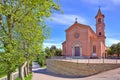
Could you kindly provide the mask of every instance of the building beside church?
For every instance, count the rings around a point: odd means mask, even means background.
[[[66,31],[66,42],[65,40],[62,44],[62,51],[63,49],[62,55],[65,56],[70,56],[75,57],[73,56],[82,57],[96,57],[100,58],[105,56],[105,48],[106,50],[105,42],[106,36],[105,37],[105,32],[104,28],[105,30],[104,16],[105,18],[104,13],[103,15],[101,11],[99,8],[97,15],[95,16],[96,22],[96,31],[95,33],[89,25],[81,24],[76,21],[75,22],[74,24],[69,27]]]

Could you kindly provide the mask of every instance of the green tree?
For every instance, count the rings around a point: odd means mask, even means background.
[[[113,44],[108,50],[108,54],[112,54],[110,55],[116,54],[119,59],[120,53],[120,43],[116,43],[118,44]]]
[[[45,48],[44,53],[43,51],[41,55],[40,53],[37,57],[37,60],[40,65],[43,66],[46,64],[46,58],[49,58],[55,56],[62,56],[61,52],[62,54],[62,50],[60,48],[56,48],[56,46],[52,45],[54,46],[49,47],[51,48],[47,47]]]
[[[52,45],[50,48],[48,47],[45,48],[45,52],[47,55],[47,57],[58,56],[62,56],[62,51],[59,47],[58,49],[55,45]]]
[[[8,79],[9,80],[13,79],[12,78],[11,75],[14,70],[16,69],[17,61],[18,58],[16,53],[17,51],[16,52],[17,46],[17,41],[15,41],[14,34],[14,18],[13,16],[12,18],[10,13],[12,13],[10,10],[6,11],[7,8],[11,8],[10,7],[10,6],[8,7],[6,1],[3,1],[3,4],[0,4],[0,33],[1,31],[0,36],[1,37],[0,40],[2,45],[2,49],[4,49],[4,54],[0,55],[1,56],[0,59],[1,64],[2,64],[6,65],[4,67],[6,70],[7,75]]]
[[[116,54],[117,52],[117,48],[116,50],[117,46],[118,45],[114,44],[110,47],[112,54]]]
[[[54,55],[50,52],[50,48],[48,47],[45,48],[45,53],[47,54],[46,57],[48,58]]]
[[[21,67],[26,60],[28,63],[28,65],[27,70],[32,61],[33,61],[34,57],[42,51],[42,47],[44,39],[45,39],[49,36],[48,33],[45,32],[49,30],[46,28],[45,19],[50,16],[51,16],[51,13],[55,10],[59,10],[59,6],[53,1],[55,0],[32,0],[34,1],[26,0],[2,0],[2,1],[0,4],[0,36],[1,36],[0,40],[2,43],[3,44],[2,49],[4,49],[4,54],[2,55],[0,55],[1,56],[0,61],[1,63],[6,65],[5,68],[7,72],[8,76],[8,80],[11,80],[11,73],[16,69],[16,65],[17,66]],[[22,77],[21,80],[23,79]]]
[[[55,45],[53,45],[50,47],[50,51],[52,54],[52,56],[54,56],[56,52],[56,48],[57,49]]]
[[[116,46],[117,54],[116,52],[118,59],[120,55],[120,44],[119,42]]]
[[[62,50],[59,48],[57,48],[56,51],[55,56],[62,56]]]
[[[111,48],[108,48],[107,50],[107,54],[111,56],[113,55]]]
[[[43,67],[46,63],[46,58],[47,54],[44,52],[40,52],[42,53],[37,56],[37,60],[41,67]]]

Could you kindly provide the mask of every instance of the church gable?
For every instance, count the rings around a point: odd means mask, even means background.
[[[89,35],[89,33],[97,37],[95,32],[94,32],[90,26],[82,24],[76,22],[66,30],[66,34],[70,35],[69,34],[71,35],[77,33],[83,33],[83,35],[86,31]]]
[[[80,24],[76,22],[65,31],[68,32],[69,32],[77,30],[83,30],[83,31],[88,29],[88,26],[86,25]]]
[[[67,41],[71,41],[74,42],[76,40],[85,41],[87,39],[88,35],[88,31],[89,27],[78,23],[73,24],[70,28],[69,27],[66,31],[67,36],[66,37]]]

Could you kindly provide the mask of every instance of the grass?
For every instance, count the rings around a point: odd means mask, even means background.
[[[20,78],[16,78],[15,80],[22,80]]]
[[[45,65],[43,66],[40,67],[42,68],[47,68],[47,66]]]
[[[25,77],[25,80],[32,80],[32,74],[29,74],[28,77]],[[16,80],[22,80],[20,78],[16,78]]]
[[[32,80],[32,74],[29,74],[28,77],[25,78],[25,80]]]

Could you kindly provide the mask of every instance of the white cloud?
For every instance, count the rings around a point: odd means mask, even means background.
[[[45,42],[43,43],[44,47],[44,48],[49,47],[49,48],[54,45],[58,48],[62,48],[62,42],[61,44],[59,43],[54,43]]]
[[[120,42],[120,40],[112,38],[107,38],[106,41],[106,45],[108,46],[112,46],[110,45],[115,44],[119,42]]]
[[[62,48],[62,43],[56,43],[48,42],[44,42],[44,48],[49,47],[49,48],[53,45],[54,45],[58,48]],[[110,45],[115,44],[119,42],[120,42],[120,40],[112,38],[107,38],[106,41],[106,46],[112,46]]]
[[[49,47],[49,48],[54,45],[58,48],[61,48],[62,50],[62,43],[63,41],[61,39],[57,38],[51,38],[46,40],[45,40],[43,44],[43,46],[44,48]]]
[[[82,0],[82,2],[84,2],[92,4],[99,4],[101,0]],[[102,0],[102,2],[103,2],[103,1]]]
[[[77,21],[80,23],[87,24],[87,20],[86,19],[82,17],[77,15],[67,14],[60,14],[54,13],[56,14],[53,14],[52,18],[54,22],[59,24],[66,25],[70,25],[74,23],[75,22],[75,18],[79,19]]]
[[[101,0],[82,0],[82,2],[90,3],[91,4],[95,4],[99,6],[99,5],[104,4],[104,5],[109,4],[114,5],[112,4],[116,5],[120,4],[120,0],[103,0],[105,1]]]
[[[87,3],[92,5],[96,7],[96,6],[100,7],[99,6],[103,9],[101,10],[112,10],[118,8],[117,6],[120,5],[120,0],[80,0],[84,3]]]
[[[55,39],[50,39],[52,38],[45,40],[45,42],[53,42],[58,41],[60,40],[53,38]]]
[[[120,0],[112,0],[112,2],[116,5],[120,5]]]
[[[62,50],[62,43],[59,42],[57,43],[49,41],[48,42],[44,42],[43,46],[44,44],[44,48],[49,47],[49,48],[53,45],[54,45],[58,48],[61,48]],[[120,40],[112,38],[107,38],[106,41],[106,46],[108,46],[108,47],[112,45],[112,44],[116,44],[116,43],[120,42]]]

